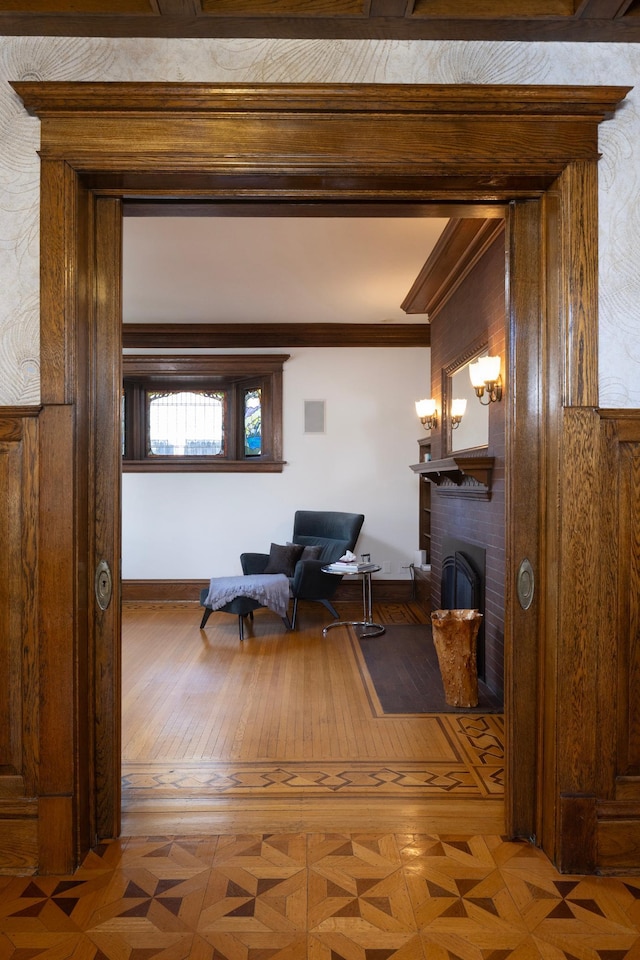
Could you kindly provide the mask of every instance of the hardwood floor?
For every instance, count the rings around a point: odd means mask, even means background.
[[[525,843],[508,842],[498,836],[436,836],[427,834],[317,833],[267,834],[257,831],[240,835],[182,837],[173,835],[130,838],[100,845],[72,877],[0,877],[0,957],[15,960],[43,957],[57,960],[315,960],[637,960],[640,948],[640,881],[636,878],[570,877],[559,875],[540,851]]]
[[[212,614],[204,631],[199,630],[200,607],[189,603],[127,603],[123,610],[123,833],[130,836],[162,832],[198,833],[249,830],[375,830],[456,831],[461,824],[479,834],[503,832],[502,716],[471,715],[377,716],[372,709],[351,629],[337,628],[321,636],[328,615],[319,605],[307,603],[301,611],[299,630],[286,632],[281,620],[267,610],[257,610],[240,643],[236,618],[222,613]],[[381,604],[374,616],[383,622],[425,622],[425,615],[416,604]],[[340,615],[358,617],[360,605],[342,604]]]
[[[125,826],[123,839],[98,845],[73,876],[0,877],[0,958],[23,960],[33,957],[140,960],[156,957],[178,960],[523,960],[632,960],[640,956],[640,879],[559,875],[543,854],[528,843],[507,841],[496,828],[502,807],[499,763],[502,718],[475,716],[392,718],[371,716],[347,630],[332,630],[324,644],[319,623],[305,616],[298,636],[284,635],[278,621],[256,616],[253,635],[240,645],[235,620],[220,614],[203,637],[198,629],[199,611],[195,604],[129,605],[124,615]],[[449,782],[443,771],[452,765],[448,752],[466,760],[467,778]],[[437,773],[441,796],[424,798],[423,767]],[[406,786],[392,776],[372,781],[373,771],[404,769]],[[416,611],[380,608],[375,617],[416,616]],[[372,756],[348,756],[362,735]],[[413,743],[435,760],[410,756]],[[477,796],[464,795],[476,775]],[[389,727],[388,737],[375,733],[376,723]],[[272,748],[280,753],[276,760],[261,755]],[[250,730],[256,716],[264,729]],[[412,800],[394,797],[406,789]]]

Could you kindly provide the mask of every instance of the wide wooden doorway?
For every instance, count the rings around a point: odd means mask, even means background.
[[[595,685],[567,708],[567,666],[594,641],[596,609],[580,567],[593,527],[595,506],[575,466],[592,454],[597,400],[597,128],[626,93],[622,88],[203,85],[16,83],[15,90],[42,121],[42,383],[39,589],[39,620],[44,718],[39,750],[47,759],[40,781],[40,870],[67,871],[96,840],[119,832],[119,461],[121,200],[132,197],[305,202],[429,202],[458,217],[468,204],[508,203],[509,290],[507,401],[507,575],[505,620],[508,783],[507,822],[510,835],[534,838],[557,863],[579,854],[585,840],[572,818],[595,747],[584,731],[592,710]],[[105,611],[94,602],[95,573],[103,559],[111,568],[114,594]],[[527,558],[537,581],[533,603],[522,605],[517,596],[518,568]]]

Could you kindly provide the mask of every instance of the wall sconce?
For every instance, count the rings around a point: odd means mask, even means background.
[[[426,430],[430,430],[437,427],[438,417],[437,419],[436,401],[433,399],[422,399],[415,402],[416,413]]]
[[[459,426],[463,416],[465,414],[467,402],[466,398],[453,398],[451,404],[451,409],[450,416],[451,428],[455,429]]]
[[[469,365],[469,372],[471,383],[479,400],[482,405],[487,405],[492,402],[500,401],[502,397],[502,383],[500,373],[500,356],[484,356]],[[486,391],[488,397],[486,401],[481,400]]]

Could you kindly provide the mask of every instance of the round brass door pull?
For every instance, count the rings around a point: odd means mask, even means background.
[[[519,602],[523,610],[527,610],[531,605],[534,597],[535,579],[533,569],[529,560],[525,558],[520,564],[517,575],[517,594]]]
[[[112,577],[109,565],[106,560],[101,560],[97,566],[95,576],[95,591],[96,601],[100,609],[104,611],[108,608],[112,594]]]

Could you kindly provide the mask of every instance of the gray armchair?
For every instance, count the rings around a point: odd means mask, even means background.
[[[290,580],[293,605],[291,624],[295,628],[299,600],[312,600],[322,603],[337,620],[338,615],[331,601],[341,579],[338,575],[323,573],[321,568],[342,556],[346,550],[354,550],[364,519],[364,515],[333,511],[316,511],[300,510],[295,513],[292,542],[308,548],[307,554],[313,553],[313,558],[302,556],[297,562]],[[240,558],[244,575],[264,573],[269,560],[269,554],[243,553]]]

